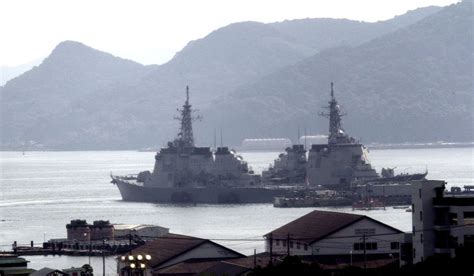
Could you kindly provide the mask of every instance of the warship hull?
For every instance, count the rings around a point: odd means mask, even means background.
[[[207,204],[239,204],[262,203],[272,203],[274,197],[285,196],[289,194],[290,190],[285,188],[269,187],[197,187],[175,188],[147,187],[128,182],[129,181],[118,179],[114,179],[114,184],[116,184],[124,201],[146,202],[165,203],[172,203]]]

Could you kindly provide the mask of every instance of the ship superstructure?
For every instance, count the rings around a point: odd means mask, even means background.
[[[308,183],[312,186],[347,186],[352,182],[356,180],[372,179],[380,177],[376,171],[372,168],[368,159],[368,152],[366,147],[345,133],[342,127],[342,119],[343,114],[334,94],[334,87],[331,82],[331,98],[327,105],[328,113],[320,113],[320,115],[329,118],[329,135],[327,144],[312,145],[308,155],[308,161],[306,167]]]

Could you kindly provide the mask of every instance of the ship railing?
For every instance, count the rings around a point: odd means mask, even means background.
[[[138,175],[139,174],[133,174],[123,175],[117,176],[119,175],[113,175],[111,172],[110,176],[113,178],[119,179],[122,180],[133,180],[137,179]]]

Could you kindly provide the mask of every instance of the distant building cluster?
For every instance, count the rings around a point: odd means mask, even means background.
[[[241,149],[244,150],[282,150],[293,145],[290,139],[286,138],[260,138],[258,139],[244,139],[241,144]]]
[[[299,138],[299,144],[304,145],[305,145],[306,148],[309,147],[314,144],[316,145],[321,144],[328,144],[328,136],[326,135],[304,135]]]

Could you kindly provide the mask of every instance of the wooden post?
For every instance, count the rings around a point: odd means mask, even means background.
[[[256,257],[256,249],[254,249],[254,269],[256,269],[257,262]]]
[[[103,242],[102,255],[103,271],[103,275],[107,275],[105,273],[105,241],[107,240],[103,239]]]
[[[270,233],[270,238],[269,236],[270,244],[270,265],[274,264],[273,263],[273,240],[272,233]]]

